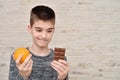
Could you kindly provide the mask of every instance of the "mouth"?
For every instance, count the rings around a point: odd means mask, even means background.
[[[41,42],[48,42],[48,40],[46,39],[42,39],[36,38]]]

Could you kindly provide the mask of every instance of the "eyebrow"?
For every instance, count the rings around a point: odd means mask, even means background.
[[[34,28],[37,29],[42,29],[44,28],[36,27]],[[54,28],[47,28],[50,29],[56,29]]]

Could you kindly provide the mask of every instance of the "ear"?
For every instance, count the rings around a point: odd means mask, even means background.
[[[31,34],[32,27],[29,25],[28,26],[28,32]]]

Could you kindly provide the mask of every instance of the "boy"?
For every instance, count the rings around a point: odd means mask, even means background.
[[[21,65],[20,60],[22,56],[22,54],[15,62],[13,59],[13,55],[11,56],[10,67],[9,76],[9,80],[68,80],[68,76],[69,68],[68,64],[65,60],[61,60],[55,61],[53,59],[54,53],[52,49],[48,48],[48,45],[52,37],[55,30],[55,26],[54,28],[55,22],[55,15],[54,11],[50,8],[46,6],[40,5],[42,6],[34,6],[36,7],[32,8],[30,18],[30,25],[28,26],[28,30],[30,34],[31,34],[33,39],[33,45],[27,48],[30,52],[31,53],[25,60]]]

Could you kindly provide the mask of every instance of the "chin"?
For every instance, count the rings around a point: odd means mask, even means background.
[[[48,47],[48,43],[41,43],[37,42],[36,45],[41,48],[45,48]]]
[[[45,48],[49,46],[46,45],[37,45],[41,48]]]

